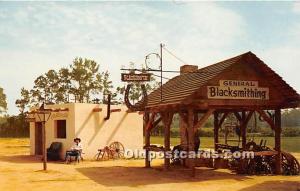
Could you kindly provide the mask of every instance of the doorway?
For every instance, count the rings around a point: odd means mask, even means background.
[[[35,125],[35,155],[41,155],[43,154],[42,143],[42,122],[36,122]]]

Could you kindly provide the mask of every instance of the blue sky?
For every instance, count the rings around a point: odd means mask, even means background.
[[[0,86],[4,88],[8,98],[8,113],[13,114],[19,113],[14,103],[19,96],[21,87],[31,88],[36,77],[50,69],[57,69],[63,66],[68,66],[76,56],[80,56],[96,60],[100,65],[100,70],[109,70],[115,85],[120,85],[120,71],[121,65],[128,65],[131,61],[141,66],[147,53],[159,51],[159,43],[165,43],[166,47],[189,64],[195,64],[201,67],[217,62],[248,51],[252,51],[286,80],[291,85],[300,93],[300,2],[217,2],[213,3],[201,2],[183,2],[173,1],[171,2],[0,2]],[[164,65],[165,69],[177,70],[182,64],[166,53]]]

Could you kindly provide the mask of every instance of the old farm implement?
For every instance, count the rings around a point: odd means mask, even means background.
[[[274,174],[276,169],[276,158],[279,154],[276,150],[272,149],[266,145],[266,140],[261,140],[259,145],[252,141],[248,142],[245,149],[242,151],[253,151],[254,155],[254,158],[234,159],[229,160],[229,168],[235,171],[240,174],[258,175],[259,174]],[[298,175],[300,172],[300,166],[298,160],[294,156],[287,152],[281,151],[281,158],[282,174],[287,175]],[[232,149],[230,145],[227,149]]]
[[[96,160],[105,160],[116,159],[120,159],[124,158],[124,154],[125,150],[123,145],[119,142],[115,141],[117,142],[113,142],[108,146],[103,147],[105,148],[99,149],[98,148],[98,152],[95,156]]]

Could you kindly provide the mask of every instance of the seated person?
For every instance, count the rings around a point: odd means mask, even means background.
[[[78,156],[79,158],[82,151],[82,146],[81,142],[80,144],[81,140],[80,138],[75,138],[74,141],[74,143],[70,149],[71,150],[66,151],[65,161],[72,156],[75,156],[76,158],[76,160],[78,160]]]

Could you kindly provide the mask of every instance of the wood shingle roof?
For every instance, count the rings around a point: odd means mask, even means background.
[[[187,98],[194,93],[211,80],[216,77],[222,73],[227,69],[236,64],[251,60],[251,65],[263,73],[273,86],[274,87],[281,91],[287,101],[294,102],[299,102],[300,98],[299,94],[290,86],[277,74],[262,61],[258,58],[252,52],[248,52],[238,56],[228,59],[206,67],[199,69],[195,72],[182,74],[175,77],[171,79],[162,86],[162,91],[163,99],[161,102],[160,88],[156,89],[148,95],[148,102],[146,108],[156,107],[160,105],[180,104]]]

